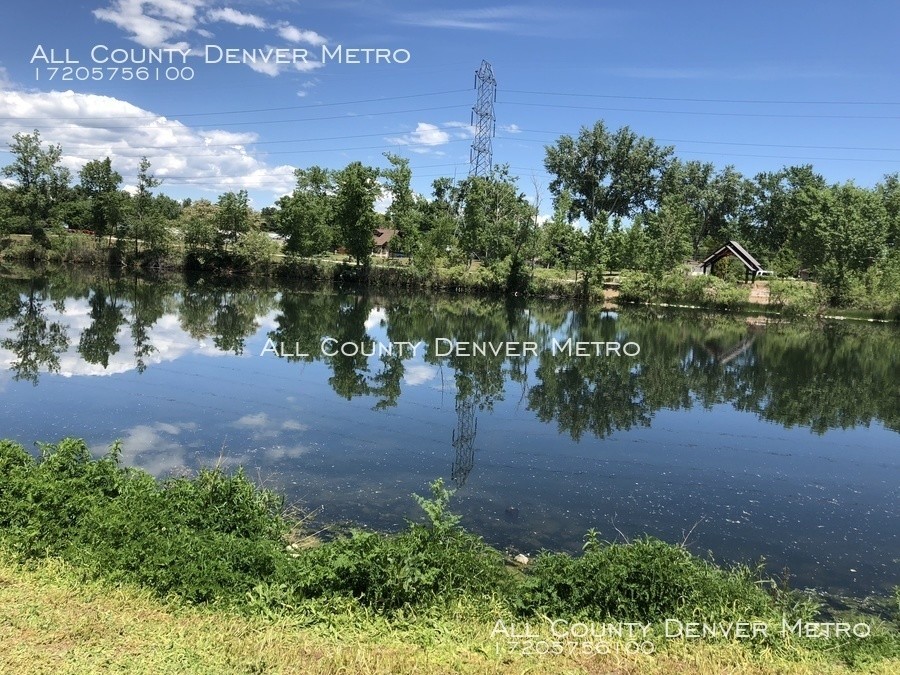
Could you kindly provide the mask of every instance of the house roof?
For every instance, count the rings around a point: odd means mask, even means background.
[[[761,264],[747,251],[737,241],[731,240],[709,256],[702,262],[703,267],[714,263],[728,255],[733,255],[741,261],[748,270],[758,273],[763,270]]]
[[[384,228],[379,228],[375,230],[374,241],[374,246],[378,247],[388,244],[397,234],[399,230]]]

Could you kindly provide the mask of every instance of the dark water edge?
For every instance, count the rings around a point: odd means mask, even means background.
[[[23,443],[82,435],[98,450],[123,437],[127,462],[161,475],[216,462],[220,454],[311,509],[324,504],[321,522],[353,521],[382,530],[396,530],[417,513],[410,493],[425,494],[428,482],[440,475],[459,488],[456,505],[465,526],[499,548],[533,553],[543,548],[578,552],[587,529],[597,528],[605,540],[649,534],[677,544],[686,537],[693,552],[714,551],[716,560],[754,563],[762,554],[773,574],[789,568],[793,586],[857,595],[884,594],[898,581],[898,459],[900,340],[895,327],[852,322],[772,322],[733,314],[646,307],[603,311],[577,304],[414,293],[372,293],[365,289],[171,277],[153,281],[56,274],[53,278],[1,280],[4,372],[0,432]],[[414,358],[327,357],[316,351],[323,335],[350,341],[434,340],[443,336],[465,341],[635,340],[643,347],[637,359],[554,355],[543,349],[534,358],[446,357],[423,353]],[[260,355],[269,339],[301,347],[310,357]]]

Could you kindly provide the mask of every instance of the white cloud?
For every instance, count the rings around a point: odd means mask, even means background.
[[[290,70],[294,70],[302,72],[309,72],[324,67],[324,62],[309,58],[306,60],[298,60],[292,63],[283,62],[279,64],[276,59],[265,61],[261,59],[255,61],[247,61],[246,65],[256,72],[257,72],[273,77]],[[273,53],[278,48],[267,44],[263,50],[266,53]]]
[[[447,9],[432,7],[420,11],[402,12],[393,18],[397,23],[425,28],[511,33],[524,36],[553,35],[571,37],[572,33],[587,30],[592,33],[602,26],[607,29],[614,20],[623,15],[623,10],[599,7],[600,3],[595,3],[589,15],[579,8],[562,8],[563,3],[548,4],[524,0],[516,4]]]
[[[301,444],[291,446],[275,445],[265,449],[266,458],[271,461],[275,461],[286,458],[297,458],[310,452],[311,447]]]
[[[522,133],[522,129],[518,125],[514,124],[507,125],[501,125],[500,129],[506,132],[511,134],[515,134]]]
[[[375,327],[385,324],[387,320],[387,315],[385,309],[381,308],[372,308],[364,324],[366,331],[370,330]]]
[[[8,75],[8,72],[4,66],[0,66],[0,90],[11,89],[14,87],[14,84]]]
[[[409,146],[411,151],[422,153],[431,152],[435,148],[450,142],[450,134],[436,125],[424,122],[419,122],[415,130],[402,136],[388,137],[386,140],[391,143],[397,145]]]
[[[212,38],[214,34],[200,24],[223,23],[265,31],[271,31],[289,43],[303,43],[318,47],[327,43],[327,38],[313,30],[298,28],[285,20],[268,21],[259,15],[243,12],[230,7],[208,8],[214,0],[109,0],[108,6],[93,11],[94,16],[98,19],[112,24],[125,31],[130,39],[147,48],[169,48],[190,51],[192,56],[201,56],[204,52],[202,48],[190,44],[191,40]],[[263,63],[247,64],[255,71],[268,76],[275,76],[290,70],[309,72],[323,65],[320,61],[310,60],[292,65],[278,66]]]
[[[137,366],[134,356],[134,347],[127,324],[120,327],[116,337],[120,348],[117,352],[109,355],[106,367],[99,363],[88,363],[78,352],[80,335],[92,324],[89,301],[85,298],[69,298],[62,314],[50,303],[43,304],[48,323],[60,323],[69,337],[68,349],[59,355],[59,366],[58,375],[66,378],[81,377],[106,377],[133,371]],[[229,354],[220,350],[210,340],[206,341],[193,338],[183,330],[176,314],[165,314],[156,321],[149,332],[149,343],[155,349],[142,360],[149,367],[155,364],[175,361],[185,355],[192,354],[213,357],[224,357]],[[0,347],[0,370],[9,369],[16,360],[16,356],[10,351]],[[9,334],[7,322],[0,322],[0,338],[5,337]],[[128,315],[127,303],[123,303],[123,311]]]
[[[405,368],[403,377],[404,383],[410,386],[420,385],[432,380],[437,376],[437,370],[435,367],[423,364],[409,365]]]
[[[286,22],[282,22],[277,25],[277,32],[280,37],[292,43],[306,43],[315,46],[321,46],[327,43],[327,39],[314,31],[308,30],[300,29]]]
[[[292,191],[294,184],[293,167],[285,165],[271,166],[249,146],[259,138],[253,133],[241,133],[212,129],[195,129],[116,98],[71,92],[26,92],[0,89],[0,137],[10,138],[23,128],[40,128],[44,141],[62,145],[63,154],[62,164],[75,172],[92,159],[109,156],[116,170],[124,175],[126,182],[133,182],[141,156],[146,155],[151,162],[153,173],[167,185],[185,185],[218,193],[237,187],[262,190],[281,196]]]
[[[460,29],[487,31],[506,31],[513,30],[522,19],[527,11],[525,8],[509,6],[510,7],[484,7],[466,10],[449,10],[441,12],[431,11],[405,14],[398,18],[400,23],[422,27]]]
[[[443,124],[442,126],[449,129],[454,138],[462,139],[469,138],[473,138],[475,135],[475,127],[469,123],[463,122],[451,121]]]
[[[264,428],[271,425],[268,415],[263,412],[255,414],[249,414],[242,417],[232,424],[235,426],[245,428]]]
[[[222,8],[209,10],[206,14],[206,19],[215,22],[227,22],[239,26],[252,27],[261,30],[267,27],[265,20],[258,16],[251,14],[247,14],[231,8]]]
[[[163,47],[185,49],[189,46],[184,40],[173,42],[175,38],[183,38],[197,26],[197,10],[205,5],[208,0],[113,0],[108,7],[95,9],[93,13],[97,19],[111,23],[130,34],[130,38],[142,46],[150,48]]]
[[[180,441],[178,437],[185,432],[196,431],[197,425],[193,423],[171,424],[159,422],[139,425],[127,429],[122,436],[122,464],[129,466],[139,466],[149,473],[158,476],[174,471],[186,471],[188,461],[186,455],[187,443]],[[90,449],[94,455],[106,454],[110,443],[101,445],[94,446]]]
[[[377,214],[385,214],[392,204],[393,202],[393,195],[386,187],[382,187],[379,194],[374,203],[373,208]]]
[[[412,132],[399,136],[388,137],[384,140],[395,145],[407,146],[411,152],[422,154],[433,154],[440,155],[445,154],[436,149],[454,140],[464,140],[474,136],[474,129],[469,123],[451,121],[439,125],[420,121]]]

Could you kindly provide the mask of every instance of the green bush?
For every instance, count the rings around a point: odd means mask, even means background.
[[[100,246],[96,238],[84,233],[71,233],[60,235],[54,238],[52,250],[54,257],[58,257],[60,262],[74,262],[84,264],[97,264],[105,261],[105,252]]]
[[[310,598],[333,595],[349,595],[380,611],[393,611],[407,606],[443,604],[465,597],[482,597],[508,593],[511,577],[505,572],[502,556],[480,539],[459,527],[459,517],[449,513],[448,506],[451,492],[444,488],[441,480],[432,484],[432,499],[416,498],[428,517],[428,524],[411,524],[406,531],[390,536],[358,531],[352,535],[303,552],[297,559],[296,588],[300,598]]]
[[[103,458],[93,459],[84,441],[67,438],[56,445],[42,445],[40,460],[36,461],[19,446],[6,442],[0,445],[0,503],[3,507],[0,517],[0,529],[12,550],[24,559],[49,555],[60,556],[100,576],[144,584],[161,595],[176,594],[194,602],[216,600],[242,602],[245,594],[261,582],[284,579],[290,559],[285,555],[282,537],[287,528],[280,514],[282,499],[275,494],[255,487],[240,471],[230,477],[218,469],[202,471],[196,478],[159,481],[142,471],[121,467],[117,445]]]
[[[770,304],[785,313],[794,315],[813,314],[818,311],[821,299],[815,284],[809,282],[779,279],[772,279],[769,283],[770,296],[769,300]]]
[[[728,282],[711,275],[688,276],[682,268],[657,277],[648,273],[632,271],[623,273],[621,277],[620,296],[623,300],[633,302],[661,302],[692,305],[725,309],[738,309],[749,301],[749,286]]]
[[[269,238],[266,233],[258,231],[252,231],[240,236],[234,246],[232,253],[235,265],[242,270],[258,271],[267,269],[272,263],[276,254],[281,250],[278,243]]]
[[[602,544],[590,537],[582,557],[556,553],[542,553],[526,570],[526,578],[517,603],[519,611],[526,615],[575,616],[599,620],[612,619],[619,621],[652,622],[668,618],[691,619],[700,616],[709,621],[741,619],[774,615],[772,598],[756,583],[759,579],[746,567],[724,570],[694,556],[684,548],[650,538],[641,539],[625,544]]]

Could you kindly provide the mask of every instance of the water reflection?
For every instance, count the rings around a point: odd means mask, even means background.
[[[820,568],[829,570],[829,584],[870,587],[887,583],[900,553],[897,528],[900,474],[896,435],[900,428],[900,341],[897,327],[845,322],[779,324],[727,315],[635,308],[612,313],[554,303],[509,303],[490,299],[253,285],[244,280],[102,278],[61,274],[50,278],[0,278],[1,429],[25,443],[68,435],[86,436],[97,447],[123,437],[127,460],[159,473],[218,460],[246,464],[297,496],[331,504],[331,514],[390,528],[410,513],[408,494],[442,473],[459,489],[466,521],[498,545],[577,548],[583,531],[597,525],[677,539],[701,517],[714,524],[698,534],[700,545],[745,561],[762,553],[791,566],[810,584]],[[435,348],[438,338],[473,343],[538,343],[534,354],[444,355]],[[633,357],[554,351],[549,345],[569,339],[584,342],[636,342],[641,352]],[[321,349],[325,339],[359,345],[374,356]],[[422,343],[417,352],[378,354],[377,344]],[[39,406],[53,414],[37,421],[31,413]],[[280,354],[262,352],[270,342],[282,346]]]
[[[7,350],[14,356],[8,363],[16,381],[25,380],[37,385],[40,371],[59,372],[60,367],[59,356],[68,348],[69,340],[66,328],[61,321],[48,321],[46,314],[50,304],[60,315],[65,311],[62,298],[52,303],[43,283],[37,279],[30,279],[26,282],[6,287],[0,292],[2,299],[2,318],[12,320],[8,337],[0,340],[0,349]]]

